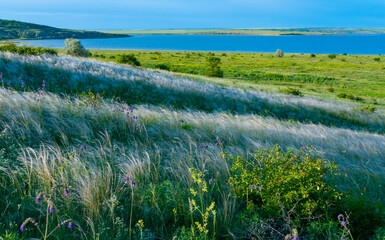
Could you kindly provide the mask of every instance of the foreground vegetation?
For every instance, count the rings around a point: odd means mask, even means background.
[[[0,194],[5,197],[0,200],[0,236],[6,239],[20,239],[34,237],[44,239],[220,239],[383,239],[385,223],[384,199],[385,119],[381,111],[363,112],[352,104],[220,86],[192,79],[190,75],[180,75],[85,59],[44,55],[37,56],[0,53]],[[134,61],[131,57],[125,57],[126,62]]]
[[[114,50],[90,50],[94,58],[107,61],[119,61],[119,55],[128,54],[133,54],[144,68],[156,68],[176,72],[198,75],[205,75],[209,67],[206,58],[215,57],[220,59],[220,67],[223,72],[223,78],[211,79],[200,78],[196,80],[228,86],[238,87],[244,89],[260,89],[265,91],[278,92],[294,89],[298,90],[302,95],[319,98],[353,102],[364,106],[371,105],[376,108],[385,108],[385,83],[384,64],[381,56],[352,55],[296,54],[286,54],[282,57],[278,57],[274,54],[260,53],[218,53],[174,51]],[[347,98],[338,94],[350,94]]]

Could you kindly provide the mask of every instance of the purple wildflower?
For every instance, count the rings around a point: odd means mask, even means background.
[[[25,230],[24,229],[24,225],[21,225],[19,229],[21,231]]]
[[[64,196],[67,196],[69,193],[70,192],[66,189],[65,188],[63,192]]]
[[[136,184],[134,181],[131,181],[131,185],[134,187]]]
[[[260,191],[262,190],[262,186],[260,186],[258,187]]]
[[[54,213],[55,209],[53,206],[50,206],[49,211],[49,213]]]
[[[179,120],[180,123],[184,123],[184,120]]]
[[[341,221],[341,225],[345,227],[346,227],[346,222],[345,221]]]
[[[68,228],[72,229],[70,228],[73,228],[73,223],[71,222],[69,222],[68,227]]]
[[[126,183],[128,183],[130,178],[128,177],[126,177],[125,180]]]
[[[340,220],[342,220],[340,219],[344,216],[341,214],[339,215],[338,215],[337,219]]]
[[[87,149],[87,146],[86,145],[82,145],[82,149],[85,150]]]
[[[253,190],[253,185],[251,185],[250,188],[250,190]]]
[[[213,179],[209,179],[209,184],[211,184],[214,180]]]
[[[293,237],[293,239],[291,240],[298,240],[298,238],[297,237]]]
[[[36,197],[35,199],[35,203],[38,204],[41,200],[41,198],[40,197]]]

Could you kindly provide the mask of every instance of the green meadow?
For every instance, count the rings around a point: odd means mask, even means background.
[[[119,240],[168,239],[178,240],[251,239],[319,240],[385,239],[385,131],[383,61],[381,56],[286,54],[282,57],[264,53],[216,53],[200,52],[91,50],[92,56],[86,57],[88,53],[83,49],[76,57],[76,52],[57,50],[7,45],[0,49],[0,197],[0,240],[65,239]]]
[[[256,88],[264,91],[279,92],[289,88],[299,89],[305,96],[353,102],[360,104],[370,104],[380,108],[385,108],[385,57],[372,55],[338,55],[334,58],[326,54],[286,54],[282,57],[278,57],[274,54],[268,53],[245,53],[217,52],[213,53],[203,52],[168,51],[120,50],[91,50],[94,58],[105,61],[117,61],[119,55],[133,53],[143,68],[161,68],[173,72],[197,75],[204,75],[207,68],[206,57],[213,56],[221,58],[221,69],[223,73],[223,78],[200,78],[196,80],[215,83],[220,85],[238,87],[244,89],[252,89]],[[362,98],[357,100],[338,97],[341,92]]]

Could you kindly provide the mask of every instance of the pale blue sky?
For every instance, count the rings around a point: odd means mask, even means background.
[[[17,20],[73,29],[162,29],[185,28],[252,28],[275,27],[385,27],[385,0],[136,0],[67,0],[63,1],[53,0],[0,0],[0,18],[5,19]]]

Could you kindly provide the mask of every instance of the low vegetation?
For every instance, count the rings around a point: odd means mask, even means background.
[[[117,61],[118,54],[133,54],[144,68],[162,69],[174,72],[205,76],[209,68],[206,59],[210,57],[220,58],[220,71],[224,73],[222,78],[197,78],[197,80],[228,86],[241,88],[246,90],[257,89],[272,92],[279,92],[283,89],[288,88],[299,89],[305,96],[342,101],[357,102],[348,98],[340,98],[336,96],[341,93],[348,93],[363,99],[362,103],[372,105],[378,109],[385,108],[385,94],[381,89],[385,88],[383,64],[379,62],[373,61],[373,56],[349,55],[344,56],[345,62],[338,59],[330,59],[326,54],[319,54],[313,57],[309,54],[287,54],[280,58],[273,54],[263,53],[218,53],[196,52],[168,51],[105,50],[90,50],[96,59],[107,61]],[[333,87],[333,92],[328,90]]]
[[[0,194],[5,197],[0,200],[0,236],[5,239],[26,239],[36,237],[42,239],[278,239],[378,239],[384,238],[385,218],[384,198],[385,118],[381,112],[361,111],[353,104],[215,85],[191,76],[178,75],[165,71],[142,69],[124,64],[114,64],[88,59],[42,55],[21,55],[0,52]],[[222,56],[215,63],[223,65]]]
[[[65,45],[64,50],[63,50],[65,54],[77,57],[88,57],[88,55],[90,55],[89,51],[84,48],[78,39],[77,39],[70,38],[65,40]]]
[[[25,55],[40,55],[44,54],[57,55],[57,51],[53,49],[49,48],[34,47],[24,46],[18,46],[14,43],[6,43],[2,45],[0,45],[0,51],[4,52],[8,52],[20,54]]]

